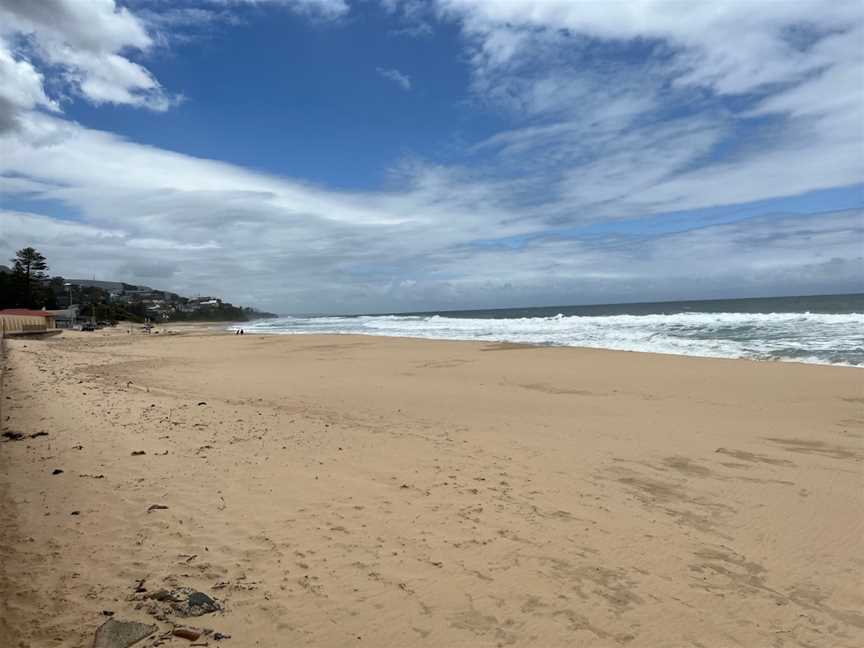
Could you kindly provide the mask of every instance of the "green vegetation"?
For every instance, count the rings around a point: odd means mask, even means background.
[[[10,269],[0,266],[0,308],[65,309],[71,304],[79,304],[78,319],[94,319],[98,321],[111,321],[128,320],[136,322],[153,321],[163,322],[180,321],[244,321],[277,316],[247,307],[236,306],[217,298],[190,299],[169,292],[118,282],[91,282],[83,280],[69,282],[61,276],[49,277],[46,258],[31,246],[17,252]]]
[[[11,260],[12,264],[11,272],[0,272],[0,307],[40,308],[44,306],[48,307],[52,303],[50,291],[46,285],[49,280],[47,261],[44,256],[32,247],[25,247],[17,252]]]

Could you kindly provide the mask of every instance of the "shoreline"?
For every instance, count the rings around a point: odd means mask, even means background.
[[[697,355],[681,353],[634,350],[546,343],[511,342],[504,340],[490,340],[423,337],[419,336],[350,332],[328,332],[324,333],[312,332],[265,332],[252,330],[245,335],[267,337],[314,336],[328,337],[332,336],[349,337],[397,339],[430,342],[457,343],[465,343],[483,345],[512,345],[513,347],[537,349],[571,349],[581,351],[595,351],[644,355],[660,357],[691,358],[706,360],[746,361],[756,363],[834,367],[852,369],[864,369],[864,365],[856,365],[848,363],[836,363],[778,358],[772,359],[763,358]]]
[[[843,367],[632,352],[363,335],[225,335],[211,328],[164,335],[129,335],[120,327],[113,331],[66,334],[44,341],[8,340],[3,429],[23,434],[21,440],[0,441],[0,509],[9,522],[0,531],[0,640],[14,646],[88,646],[106,615],[158,625],[160,635],[177,623],[232,635],[217,645],[532,646],[772,645],[859,646],[864,636],[860,579],[864,549],[864,401],[859,376]],[[147,596],[180,586],[205,593],[223,610],[185,619]],[[166,638],[162,646],[190,645],[186,639]]]

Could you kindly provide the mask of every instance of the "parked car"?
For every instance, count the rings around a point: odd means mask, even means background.
[[[86,331],[91,332],[96,330],[96,326],[91,322],[86,322],[82,324],[81,329],[82,331]]]

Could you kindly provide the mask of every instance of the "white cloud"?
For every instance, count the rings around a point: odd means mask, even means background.
[[[275,2],[287,5],[297,12],[325,17],[329,19],[333,19],[341,17],[348,13],[350,9],[348,3],[344,0],[275,0]]]
[[[549,233],[546,218],[535,213],[530,219],[501,199],[508,185],[466,180],[458,170],[422,166],[408,167],[401,191],[384,193],[337,192],[129,142],[45,116],[32,116],[24,129],[2,142],[11,155],[0,158],[0,173],[13,171],[31,180],[8,183],[5,191],[60,202],[85,215],[78,221],[59,221],[48,217],[10,212],[0,213],[0,253],[7,255],[28,242],[46,253],[55,272],[147,283],[185,293],[207,292],[281,311],[356,311],[528,303],[656,296],[664,296],[668,285],[690,285],[694,294],[718,294],[731,285],[746,292],[794,291],[795,285],[818,292],[826,286],[854,286],[862,269],[860,245],[864,231],[861,213],[756,220],[653,238],[559,238]],[[514,246],[474,243],[492,237],[526,241]]]
[[[126,244],[131,248],[146,250],[166,250],[189,251],[221,249],[220,245],[214,241],[208,241],[200,243],[182,243],[167,239],[151,238],[134,238],[128,240]]]
[[[311,18],[335,21],[350,12],[346,0],[178,0],[177,6],[166,6],[145,0],[132,4],[140,6],[140,16],[112,0],[0,0],[0,78],[4,83],[0,95],[0,128],[12,127],[20,111],[39,106],[57,110],[59,101],[47,97],[44,85],[44,75],[37,70],[42,65],[59,69],[67,90],[97,105],[105,103],[141,107],[157,111],[165,111],[183,99],[181,95],[169,95],[147,68],[132,57],[148,54],[157,44],[168,40],[168,35],[159,32],[182,24],[199,26],[212,20],[233,21],[231,9],[243,5],[282,7]],[[9,44],[14,39],[22,43],[15,51]]]
[[[114,0],[89,0],[82,2],[75,0],[41,0],[35,3],[28,0],[1,0],[0,5],[5,30],[29,33],[41,41],[66,44],[73,49],[97,52],[116,52],[126,47],[145,49],[153,43],[138,19],[126,8],[117,6]]]
[[[154,43],[141,20],[125,8],[116,6],[114,0],[41,0],[37,3],[26,0],[0,0],[0,37],[22,39],[32,54],[30,62],[15,56],[19,63],[30,65],[35,58],[61,70],[61,76],[74,92],[95,103],[126,104],[164,111],[173,101],[145,67],[129,59],[130,51],[146,52]],[[4,56],[13,57],[11,50],[0,43]]]
[[[737,0],[686,3],[658,0],[610,3],[512,0],[438,0],[439,15],[460,25],[468,46],[476,101],[503,110],[517,126],[477,145],[476,152],[499,152],[504,159],[488,161],[488,172],[518,174],[525,183],[546,187],[546,212],[558,219],[583,220],[587,218],[626,216],[746,202],[864,181],[864,94],[861,83],[864,66],[864,6],[857,2],[761,2]]]
[[[18,115],[23,112],[29,111],[39,106],[56,112],[59,108],[57,102],[50,99],[44,92],[42,76],[28,60],[16,60],[12,55],[8,46],[0,37],[0,132],[16,127]]]
[[[439,307],[468,308],[644,300],[864,291],[864,210],[853,210],[829,214],[757,218],[659,236],[568,238],[540,237],[513,248],[495,245],[484,250],[450,250],[440,255],[442,280],[426,277],[410,287],[410,293],[395,293],[420,310],[433,303]]]
[[[426,168],[413,171],[409,190],[397,193],[341,193],[236,167],[144,146],[43,115],[29,114],[21,130],[0,142],[5,154],[0,157],[0,175],[7,175],[6,194],[61,202],[84,216],[76,225],[114,234],[109,250],[100,245],[97,251],[90,236],[77,247],[71,236],[64,245],[55,245],[48,218],[28,227],[0,213],[0,236],[12,250],[25,237],[44,248],[56,271],[70,275],[94,273],[114,276],[134,260],[177,264],[182,270],[169,286],[178,290],[219,292],[238,301],[263,303],[280,294],[282,307],[302,308],[303,299],[330,299],[332,309],[347,291],[346,275],[360,283],[384,281],[385,265],[405,266],[420,256],[484,235],[493,227],[505,235],[526,232],[525,226],[507,226],[511,214],[497,204],[494,192],[474,183],[458,192],[459,179]],[[451,217],[460,221],[445,226]],[[83,259],[79,250],[89,250]]]
[[[340,18],[349,13],[350,6],[347,0],[175,0],[178,4],[213,5],[231,8],[244,5],[257,6],[264,8],[275,7],[286,8],[296,13],[312,17],[333,20]]]
[[[380,0],[381,7],[392,16],[397,17],[404,26],[391,30],[391,34],[419,38],[431,36],[434,32],[430,19],[433,12],[431,3],[421,0]]]
[[[853,0],[797,0],[793,2],[755,2],[751,0],[719,0],[715,2],[682,2],[674,0],[633,0],[629,2],[576,2],[572,0],[482,0],[438,0],[441,14],[462,21],[467,32],[478,39],[481,48],[475,53],[477,63],[500,66],[511,60],[541,32],[547,39],[560,36],[560,30],[604,40],[659,39],[683,51],[681,82],[709,85],[724,93],[741,93],[766,84],[799,78],[816,67],[801,45],[810,38],[860,22],[862,11],[860,3]]]
[[[400,86],[404,90],[409,91],[412,87],[412,81],[410,77],[396,69],[380,67],[376,67],[376,71],[380,76],[393,82]]]

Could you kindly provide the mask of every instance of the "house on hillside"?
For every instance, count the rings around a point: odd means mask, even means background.
[[[121,282],[94,280],[80,279],[70,279],[67,281],[73,285],[81,287],[98,288],[107,291],[107,292],[118,291],[122,293],[124,284]]]

